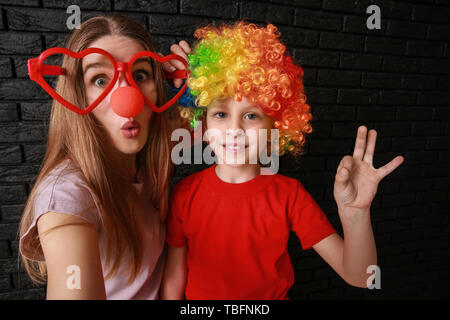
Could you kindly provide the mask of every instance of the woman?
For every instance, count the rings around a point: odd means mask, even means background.
[[[170,159],[170,129],[166,112],[156,113],[146,104],[139,114],[123,117],[111,109],[111,92],[88,115],[80,115],[54,101],[51,114],[46,154],[40,172],[27,200],[20,226],[20,251],[26,270],[34,282],[47,282],[47,299],[158,299],[160,283],[164,266],[165,219],[167,212],[170,181],[173,169]],[[67,49],[77,52],[93,47],[105,50],[118,62],[128,61],[136,53],[142,51],[154,51],[152,40],[148,32],[136,22],[119,15],[93,17],[83,23],[79,29],[73,32],[67,44]],[[61,66],[67,70],[66,76],[59,77],[56,90],[62,97],[71,97],[77,106],[88,106],[98,96],[97,92],[104,90],[109,78],[104,74],[96,74],[95,54],[81,59],[71,59],[65,56]],[[162,105],[165,100],[163,86],[165,69],[172,71],[169,63],[162,64],[150,59],[133,77],[143,93],[155,105]],[[131,86],[121,69],[114,88]],[[175,63],[178,69],[185,68]]]

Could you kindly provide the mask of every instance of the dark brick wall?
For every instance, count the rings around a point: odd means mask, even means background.
[[[357,298],[380,299],[403,298],[448,298],[450,259],[449,241],[450,187],[450,3],[445,0],[376,1],[300,0],[244,1],[167,0],[141,1],[107,0],[95,1],[21,0],[16,1],[0,0],[0,280],[0,299],[44,298],[44,289],[33,286],[17,263],[17,227],[30,186],[38,171],[45,148],[49,103],[48,96],[26,75],[26,60],[49,47],[62,45],[68,33],[66,29],[66,6],[77,3],[81,8],[83,18],[100,13],[115,11],[132,16],[148,28],[161,52],[167,54],[171,44],[184,39],[192,43],[195,26],[211,21],[228,21],[242,18],[259,23],[272,22],[281,29],[284,42],[289,46],[289,50],[305,69],[305,82],[308,98],[315,118],[314,131],[308,144],[307,154],[297,165],[288,159],[282,161],[280,172],[301,180],[342,235],[332,190],[335,171],[341,158],[353,150],[356,128],[362,124],[379,131],[374,162],[375,168],[383,165],[400,153],[406,161],[380,184],[371,212],[381,270],[381,290],[359,289],[347,286],[313,250],[302,251],[294,234],[289,241],[289,249],[295,270],[296,282],[289,294],[292,299],[315,298]],[[365,27],[368,4],[377,4],[381,9],[381,30],[369,30]],[[176,180],[203,167],[199,166],[177,167]]]

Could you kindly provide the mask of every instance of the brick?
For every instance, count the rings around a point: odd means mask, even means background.
[[[0,54],[40,54],[42,46],[42,43],[40,35],[33,33],[23,33],[8,31],[0,31]]]
[[[378,3],[380,4],[379,5],[381,10],[382,19],[390,18],[406,20],[410,20],[412,16],[413,9],[413,5],[396,1],[389,1],[383,0]]]
[[[364,38],[363,36],[338,33],[325,32],[321,32],[320,37],[319,43],[319,47],[322,48],[340,49],[354,51],[362,51],[364,46]]]
[[[416,198],[417,203],[439,202],[441,202],[447,200],[448,200],[448,190],[428,190],[426,191],[422,191],[417,193]],[[449,167],[450,169],[450,166],[447,166],[447,171]]]
[[[410,22],[395,20],[389,20],[387,26],[386,32],[386,36],[400,37],[404,38],[425,39],[427,32],[427,24],[424,24],[416,22]]]
[[[439,151],[439,162],[450,162],[450,150],[448,151]]]
[[[289,5],[293,5],[297,7],[316,8],[321,8],[322,0],[273,0],[270,2],[277,3],[285,4]]]
[[[281,40],[288,46],[298,47],[302,48],[307,47],[317,47],[318,37],[318,32],[314,31],[306,30],[302,28],[290,27],[282,25],[277,26],[281,34]]]
[[[393,121],[395,118],[395,111],[393,108],[387,107],[376,107],[372,106],[374,107],[358,107],[357,116],[357,120],[360,121]]]
[[[397,120],[431,120],[432,118],[433,113],[433,109],[430,107],[419,106],[415,107],[414,106],[402,107],[401,106],[395,109],[397,109]]]
[[[5,292],[10,291],[12,286],[11,287],[11,283],[10,276],[8,275],[0,275],[0,292]]]
[[[431,24],[429,28],[427,39],[443,41],[450,41],[450,25],[443,25]]]
[[[402,55],[405,53],[406,47],[406,41],[402,39],[396,39],[384,37],[366,36],[365,49],[368,53],[382,53]]]
[[[37,176],[39,169],[39,165],[16,165],[14,166],[0,166],[0,182],[11,183],[9,182],[18,183],[30,183],[34,181]]]
[[[400,88],[402,81],[402,76],[398,74],[390,73],[368,72],[362,72],[362,86],[370,88]]]
[[[361,74],[359,72],[336,70],[331,70],[325,69],[327,70],[319,70],[318,72],[317,83],[318,85],[338,87],[358,87],[360,83]]]
[[[50,9],[40,9],[18,8],[7,8],[7,17],[8,25],[10,30],[29,31],[58,31],[60,32],[69,31],[66,24],[67,19],[70,15],[66,13],[66,10]]]
[[[18,119],[18,115],[16,103],[12,102],[0,102],[0,119],[3,121],[17,121]]]
[[[22,158],[21,153],[20,147],[18,145],[8,146],[0,146],[0,162],[3,164],[20,163]]]
[[[417,104],[439,106],[437,105],[447,106],[449,105],[450,97],[450,92],[446,91],[423,91],[418,93],[418,97]]]
[[[150,1],[138,0],[114,0],[114,10],[134,11],[143,12],[147,12],[151,13],[155,12],[160,13],[177,13],[177,0],[154,0]]]
[[[24,208],[24,205],[2,205],[1,208],[1,221],[4,222],[19,222]]]
[[[297,26],[324,30],[334,30],[338,31],[342,29],[342,15],[338,14],[331,13],[323,11],[305,9],[303,8],[297,8],[295,15],[295,25]]]
[[[0,79],[0,100],[13,100],[15,101],[25,99],[44,99],[48,98],[47,93],[36,83],[27,79]]]
[[[437,73],[450,74],[450,59],[433,59],[425,58],[422,60],[422,64],[421,71],[425,73],[432,73],[436,74]]]
[[[444,75],[439,75],[436,77],[437,76],[432,76],[432,78],[437,80],[437,84],[433,87],[440,90],[441,89],[446,89],[450,90],[450,76]]]
[[[192,36],[197,26],[206,24],[210,21],[204,18],[190,17],[186,16],[181,19],[177,16],[161,15],[156,14],[152,14],[148,16],[149,20],[149,30],[151,34],[161,34],[175,36]]]
[[[33,6],[38,7],[39,5],[39,0],[0,0],[0,4],[12,5],[17,6]]]
[[[450,107],[436,107],[433,119],[441,121],[446,120],[450,120]]]
[[[370,1],[368,0],[355,0],[351,2],[345,2],[337,0],[324,0],[323,3],[323,8],[327,10],[352,13],[361,14],[365,14],[366,10],[366,8],[370,5]]]
[[[437,178],[435,179],[434,188],[437,189],[450,189],[450,177],[443,177],[441,178]]]
[[[47,133],[47,129],[43,124],[23,123],[7,123],[0,127],[0,142],[40,142],[45,141]]]
[[[377,103],[377,99],[378,93],[376,90],[360,89],[338,89],[338,98],[337,100],[338,104],[352,104],[365,105],[369,105]]]
[[[279,6],[265,3],[255,2],[240,2],[240,16],[242,19],[260,21],[265,21],[273,23],[293,24],[294,20],[294,8],[283,6]]]
[[[327,155],[332,154],[339,154],[337,155],[348,154],[352,149],[352,143],[354,142],[347,139],[343,140],[316,140],[310,143],[310,154],[318,155],[325,154]]]
[[[417,4],[415,9],[413,19],[419,21],[423,21],[427,22],[436,23],[436,22],[445,24],[449,22],[450,11],[450,7],[439,6],[433,5],[421,5]]]
[[[428,149],[450,149],[450,139],[447,138],[449,137],[443,136],[439,137],[431,137],[428,139],[427,148]]]
[[[381,90],[380,93],[380,98],[379,103],[385,105],[414,105],[416,101],[416,93],[412,91],[388,90],[390,91]]]
[[[7,258],[11,256],[8,244],[8,241],[0,241],[0,258]]]
[[[323,67],[337,67],[339,62],[339,53],[327,51],[310,49],[294,49],[294,58],[300,62],[302,66],[307,66],[312,67],[316,66]]]
[[[40,103],[30,102],[25,102],[21,103],[21,108],[22,120],[48,120],[50,115],[52,103],[51,101],[47,101],[45,102]]]
[[[394,126],[393,124],[389,122],[375,122],[372,128],[376,130],[378,134],[378,138],[382,136],[382,137],[397,136],[406,136],[410,134],[411,130],[411,124],[408,122],[396,122]]]
[[[424,150],[425,148],[426,143],[427,139],[424,137],[393,137],[392,140],[392,150],[395,151],[401,151],[420,150]]]
[[[44,35],[44,39],[45,45],[44,49],[46,49],[54,47],[65,47],[70,35],[69,33],[47,33],[47,31]]]
[[[62,8],[66,9],[71,5],[76,5],[80,7],[80,9],[84,9],[105,10],[110,10],[111,8],[110,1],[108,0],[98,0],[94,2],[89,0],[72,0],[68,3],[67,1],[59,0],[43,0],[43,6],[47,8]]]
[[[21,202],[25,200],[27,195],[26,194],[25,187],[22,185],[12,185],[6,186],[0,185],[0,203],[1,201],[2,205],[5,204],[9,202]]]
[[[439,78],[434,75],[416,74],[404,74],[403,77],[403,88],[408,89],[419,89],[417,90],[426,89],[436,89],[438,86],[438,79]]]
[[[411,58],[392,56],[385,56],[383,62],[382,70],[384,71],[401,72],[418,72],[420,67],[420,60],[416,58]]]
[[[332,103],[336,102],[337,91],[336,89],[332,89],[315,87],[310,87],[305,90],[305,91],[308,98],[309,104]]]
[[[435,152],[429,151],[425,151],[419,150],[421,151],[415,151],[407,152],[406,156],[405,157],[405,161],[408,165],[412,165],[428,163],[433,163],[437,162],[437,155]]]
[[[431,189],[433,185],[433,180],[431,179],[417,179],[413,182],[415,183],[407,182],[402,182],[402,185],[400,189],[401,192],[410,192],[425,191]]]
[[[415,56],[436,57],[440,57],[444,55],[444,44],[435,42],[426,41],[408,41],[407,45],[406,54],[410,56]]]
[[[181,14],[185,14],[194,15],[216,17],[234,19],[238,18],[238,6],[239,4],[234,1],[221,1],[191,0],[182,0],[180,6]],[[174,0],[173,7],[175,13],[177,9],[177,4]]]
[[[371,70],[380,71],[381,61],[382,63],[382,57],[379,55],[366,54],[356,53],[350,53],[343,52],[341,55],[340,64],[340,68],[350,69],[365,70]]]
[[[13,76],[11,62],[9,58],[0,58],[0,77],[3,78],[9,78]]]
[[[431,136],[444,135],[445,133],[446,123],[444,122],[438,122],[434,121],[432,122],[416,122],[412,123],[412,134],[414,135]],[[445,119],[441,119],[437,118],[440,120],[444,120]]]
[[[5,300],[41,300],[45,299],[46,295],[46,293],[45,289],[27,289],[29,290],[15,291],[4,293],[0,293],[0,299]]]
[[[19,224],[17,223],[0,223],[0,240],[11,240],[16,238]]]
[[[0,9],[0,30],[6,29],[5,28],[5,24],[3,20],[4,20],[3,17],[3,11],[4,10]]]
[[[376,35],[384,35],[386,26],[386,23],[382,20],[380,27],[380,29],[369,29],[367,26],[367,17],[366,16],[362,17],[358,16],[345,16],[344,18],[343,31],[346,32],[361,34]]]
[[[390,221],[386,221],[377,223],[376,227],[377,233],[390,233],[397,232],[410,229],[411,225],[411,220],[409,219],[395,219],[397,220]]]
[[[355,119],[356,110],[355,110],[354,106],[342,106],[318,105],[314,105],[314,111],[313,116],[318,120],[324,120],[336,122],[339,121],[350,121]]]

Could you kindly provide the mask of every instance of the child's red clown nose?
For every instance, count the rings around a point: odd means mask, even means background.
[[[115,113],[122,117],[128,118],[133,117],[137,115],[141,112],[143,108],[144,102],[141,92],[137,89],[133,87],[128,86],[126,87],[120,87],[114,90],[111,96],[110,103],[112,108]]]

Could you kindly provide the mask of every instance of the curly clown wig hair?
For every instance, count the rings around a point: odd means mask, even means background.
[[[240,21],[232,25],[223,25],[219,27],[210,25],[197,29],[193,35],[198,39],[188,57],[190,75],[187,80],[188,88],[183,96],[179,100],[181,117],[189,122],[192,129],[196,126],[197,122],[202,116],[204,111],[214,99],[233,97],[235,101],[241,101],[245,97],[273,119],[273,127],[279,130],[279,146],[274,146],[281,156],[286,153],[296,156],[302,153],[305,142],[305,135],[312,132],[310,107],[306,102],[303,83],[304,70],[293,61],[292,57],[286,54],[286,47],[280,40],[280,33],[274,25],[269,24],[264,28],[251,23]]]

